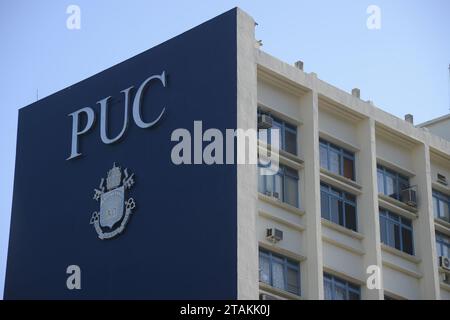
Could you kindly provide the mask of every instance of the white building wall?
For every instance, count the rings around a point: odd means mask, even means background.
[[[256,215],[256,241],[259,246],[298,261],[301,269],[301,298],[260,283],[258,291],[282,298],[324,299],[323,273],[327,272],[361,286],[361,299],[384,299],[384,294],[401,299],[450,299],[448,285],[442,284],[436,262],[435,231],[431,194],[434,177],[438,171],[450,175],[450,162],[436,160],[431,150],[436,150],[450,160],[450,143],[387,113],[377,108],[371,103],[365,102],[322,81],[314,73],[308,74],[276,59],[256,48],[257,80],[255,84],[257,99],[253,106],[255,110],[260,107],[297,126],[299,154],[295,157],[282,157],[281,162],[299,170],[300,207],[296,209],[262,195],[257,196]],[[322,219],[320,211],[320,183],[321,179],[357,196],[358,216],[358,232],[354,232]],[[378,209],[380,205],[413,221],[416,255],[412,256],[381,244]],[[419,206],[415,209],[378,195],[377,176],[377,164],[382,164],[409,177],[418,188]],[[356,181],[352,182],[329,174],[320,168],[319,157],[319,136],[354,152],[356,159]],[[366,286],[367,277],[366,268],[377,265],[381,272],[380,289],[369,290]],[[266,228],[276,227],[285,233],[282,241],[273,244],[265,238]]]

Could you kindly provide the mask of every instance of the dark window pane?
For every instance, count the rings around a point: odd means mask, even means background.
[[[393,227],[394,233],[393,231],[394,237],[394,244],[396,249],[401,250],[400,233],[400,227],[397,225],[393,225]]]
[[[285,151],[286,151],[293,154],[297,154],[297,140],[296,142],[297,137],[296,132],[293,132],[289,130],[286,130],[285,133]]]
[[[333,299],[332,284],[331,280],[325,278],[324,283],[324,290],[325,300],[331,300]]]
[[[292,292],[290,293],[298,294],[299,292],[298,283],[299,275],[297,270],[290,268],[288,268],[287,275],[287,291]]]
[[[347,158],[344,158],[344,170],[343,174],[345,178],[352,179],[353,181],[354,177],[354,161]]]
[[[356,202],[356,197],[353,195],[346,193],[345,194],[345,199],[352,202]]]
[[[349,290],[349,295],[348,300],[360,300],[360,294],[356,292],[350,291]]]
[[[411,231],[404,228],[402,229],[402,233],[403,251],[405,252],[412,255],[413,253],[413,242],[412,233]]]
[[[388,244],[387,237],[387,225],[386,218],[384,216],[380,216],[380,226],[381,238],[381,242],[385,244]]]
[[[345,227],[346,227],[352,230],[357,231],[357,227],[356,210],[354,206],[349,204],[345,204],[345,219],[346,223]]]
[[[286,176],[285,179],[285,191],[284,195],[285,199],[284,201],[289,204],[293,206],[298,207],[298,182],[296,179]]]
[[[330,213],[329,202],[329,198],[327,193],[323,191],[321,191],[321,216],[325,219],[330,220]]]

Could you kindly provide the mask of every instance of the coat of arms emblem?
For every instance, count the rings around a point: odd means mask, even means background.
[[[104,186],[105,180],[102,178],[98,189],[94,189],[94,194],[93,199],[100,202],[100,212],[93,212],[90,222],[94,226],[99,238],[103,240],[112,238],[123,232],[136,205],[134,199],[130,197],[125,201],[126,191],[132,188],[134,184],[134,174],[129,174],[127,169],[123,170],[114,163],[112,168],[108,171],[106,179],[106,187]]]

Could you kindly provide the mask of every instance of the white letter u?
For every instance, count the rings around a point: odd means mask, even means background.
[[[129,93],[133,86],[126,89],[121,91],[121,92],[125,94],[125,104],[123,126],[121,131],[116,137],[112,138],[108,138],[108,124],[107,122],[108,102],[111,96],[103,99],[97,102],[101,107],[101,112],[100,133],[102,142],[106,144],[111,144],[117,141],[122,138],[128,127],[129,119],[128,113],[129,105]]]

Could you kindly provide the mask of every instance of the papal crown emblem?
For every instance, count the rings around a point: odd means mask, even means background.
[[[114,163],[112,168],[107,172],[106,183],[106,189],[104,185],[105,179],[102,178],[98,189],[94,189],[94,195],[93,199],[100,202],[100,212],[93,212],[90,223],[94,225],[96,231],[100,239],[109,239],[123,232],[136,205],[134,199],[130,198],[125,201],[125,197],[126,191],[132,188],[134,184],[134,174],[129,174],[127,169],[123,170]]]
[[[113,168],[108,171],[107,180],[107,190],[111,190],[117,187],[121,184],[121,179],[122,173],[120,167],[116,167],[115,162],[113,165]]]

